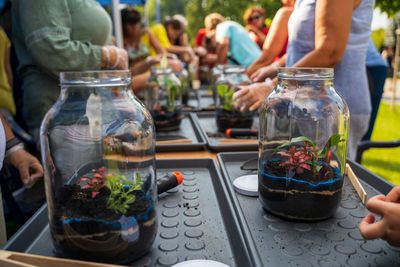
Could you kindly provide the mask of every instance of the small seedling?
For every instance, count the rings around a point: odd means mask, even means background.
[[[136,172],[136,179],[135,183],[134,183],[128,179],[124,175],[118,176],[107,176],[106,183],[107,188],[111,191],[110,195],[107,202],[108,208],[113,210],[116,213],[120,213],[125,214],[129,208],[136,200],[136,195],[131,193],[142,189],[143,182],[141,180],[140,174]]]

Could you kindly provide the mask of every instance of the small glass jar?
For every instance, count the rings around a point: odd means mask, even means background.
[[[148,81],[148,87],[145,91],[145,102],[147,107],[150,111],[153,118],[157,133],[158,131],[173,131],[179,129],[182,118],[184,117],[182,113],[182,95],[181,84],[178,78],[173,72],[171,68],[165,68],[153,67],[151,70],[151,75]]]
[[[333,86],[333,69],[325,68],[280,68],[278,75],[278,83],[274,90],[266,99],[260,112],[259,153],[259,198],[265,209],[274,214],[289,219],[311,221],[326,219],[333,215],[340,201],[342,190],[346,161],[349,124],[349,111],[344,99],[338,94]]]
[[[252,128],[254,112],[242,112],[234,106],[233,94],[238,90],[238,86],[251,84],[251,81],[246,73],[246,68],[242,66],[224,66],[215,83],[216,85],[216,120],[218,131],[223,132],[229,128]]]
[[[176,73],[176,75],[179,80],[181,85],[182,99],[182,103],[183,105],[187,105],[188,103],[190,91],[190,80],[189,73],[186,68],[183,68],[181,72]]]
[[[89,71],[87,72],[65,72],[60,74],[61,86],[61,95],[55,105],[48,111],[41,125],[41,151],[44,170],[45,184],[50,228],[57,253],[69,258],[118,263],[128,263],[142,256],[150,250],[157,231],[156,212],[157,195],[155,165],[155,138],[153,121],[148,111],[134,96],[131,89],[131,74],[127,71]]]

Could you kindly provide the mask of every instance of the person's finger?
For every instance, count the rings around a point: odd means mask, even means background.
[[[249,109],[249,111],[253,111],[257,109],[262,105],[263,101],[259,100],[260,101],[256,101]]]
[[[385,225],[383,220],[381,220],[375,223],[375,218],[372,214],[368,214],[360,223],[359,226],[359,230],[364,239],[369,240],[383,237],[385,232]]]
[[[250,79],[254,81],[255,77],[256,79],[260,71],[260,69],[259,69],[257,70],[252,74],[250,75]]]
[[[371,211],[371,212],[382,216],[385,212],[387,208],[387,202],[383,201],[381,197],[380,196],[376,196],[368,200],[368,201],[366,206],[369,211]]]
[[[248,87],[238,87],[239,90],[234,93],[233,95],[233,99],[237,99],[242,97],[243,95],[248,93],[249,89]]]
[[[25,184],[28,182],[29,178],[29,167],[28,167],[29,165],[25,163],[23,163],[18,166],[18,169],[20,176],[21,181]]]
[[[245,103],[248,103],[249,100],[250,102],[252,98],[252,94],[251,89],[248,89],[248,93],[239,98],[235,104],[236,109],[237,107],[241,107],[241,110],[247,110],[248,107],[244,107]]]
[[[395,202],[397,203],[400,202],[400,186],[398,186],[394,188],[387,194],[386,199],[386,201]]]
[[[38,163],[35,163],[31,165],[29,170],[30,172],[30,177],[31,179],[35,179],[39,178],[43,176],[43,170],[42,166]]]

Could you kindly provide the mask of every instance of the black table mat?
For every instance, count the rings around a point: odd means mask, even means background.
[[[200,130],[205,138],[207,144],[210,149],[217,152],[240,151],[251,151],[258,150],[257,137],[245,137],[242,139],[251,139],[256,141],[254,143],[248,144],[238,142],[237,144],[220,144],[219,142],[220,138],[225,138],[223,137],[215,137],[218,133],[217,125],[216,122],[215,111],[213,112],[202,112],[194,114],[194,118],[198,123],[199,127],[200,125]],[[252,128],[257,129],[259,122],[258,116],[255,116],[253,122]]]
[[[247,248],[231,203],[223,180],[215,161],[211,159],[184,159],[172,160],[157,160],[157,176],[160,177],[168,172],[175,171],[181,171],[184,177],[183,184],[159,196],[157,209],[158,221],[158,233],[150,253],[133,263],[132,266],[170,266],[182,261],[194,259],[207,259],[222,262],[231,266],[253,266],[255,258]],[[47,219],[47,207],[43,206],[5,245],[3,249],[48,256],[56,256],[52,242]]]
[[[180,125],[179,129],[175,131],[161,132],[156,132],[156,139],[160,137],[164,138],[170,136],[181,136],[184,138],[191,139],[193,143],[171,144],[156,144],[156,151],[159,152],[193,151],[202,150],[206,147],[206,140],[197,122],[194,118],[193,114],[189,113],[186,113],[183,118]]]
[[[358,224],[368,212],[348,179],[345,179],[343,196],[340,205],[333,218],[321,222],[311,223],[288,222],[264,211],[257,197],[248,197],[235,192],[232,186],[233,179],[246,174],[257,174],[257,171],[244,171],[239,168],[245,160],[258,157],[256,152],[243,152],[241,153],[219,153],[218,158],[229,191],[237,209],[238,217],[250,247],[253,251],[257,251],[258,257],[262,266],[400,266],[400,248],[392,247],[382,240],[364,241],[358,229]],[[367,193],[369,198],[377,194],[385,194],[394,186],[353,162],[349,162],[353,170],[359,178]]]

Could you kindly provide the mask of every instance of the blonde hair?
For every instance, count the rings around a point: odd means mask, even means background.
[[[214,30],[217,26],[219,24],[225,21],[225,19],[221,14],[217,13],[212,13],[208,15],[205,18],[204,22],[206,30],[209,31]]]
[[[259,6],[252,6],[248,8],[247,9],[244,14],[243,17],[244,24],[246,25],[250,24],[250,22],[249,20],[253,12],[257,12],[261,15],[263,16],[265,12],[264,9]]]

